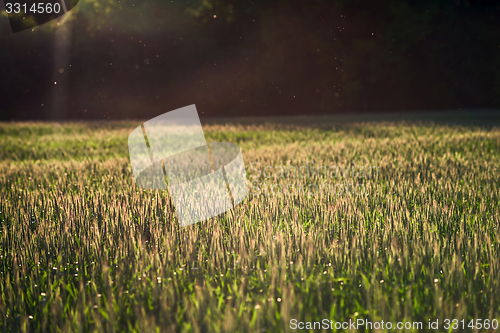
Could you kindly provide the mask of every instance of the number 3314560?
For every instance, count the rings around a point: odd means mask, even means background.
[[[24,13],[43,14],[60,13],[61,9],[61,5],[58,3],[53,4],[51,3],[35,3],[30,5],[25,3],[11,3],[7,2],[5,5],[6,7],[6,13],[9,14],[13,13],[17,14],[22,12]]]

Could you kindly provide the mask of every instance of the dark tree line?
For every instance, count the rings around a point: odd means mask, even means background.
[[[48,24],[31,31],[13,34],[3,25],[1,61],[0,110],[3,119],[147,118],[194,102],[203,115],[269,115],[416,110],[499,108],[500,101],[500,2],[460,0],[303,1],[263,1],[209,0],[193,2],[168,1],[94,0],[79,4],[70,17],[58,24]]]

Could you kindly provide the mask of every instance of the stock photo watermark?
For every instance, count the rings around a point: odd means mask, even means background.
[[[195,105],[190,105],[161,115],[149,120],[135,128],[129,135],[128,142],[130,161],[136,185],[143,189],[169,191],[173,199],[177,216],[182,227],[206,220],[232,209],[246,198],[248,191],[245,168],[242,154],[240,148],[236,144],[228,142],[207,142],[200,121]]]
[[[374,330],[399,331],[403,330],[416,331],[424,330],[429,331],[445,331],[449,332],[453,331],[476,330],[476,331],[483,330],[487,331],[492,330],[496,331],[499,327],[499,323],[497,319],[472,319],[468,320],[450,319],[429,319],[426,321],[414,321],[394,322],[381,320],[379,321],[374,321],[359,318],[355,320],[350,319],[347,321],[338,321],[327,319],[323,319],[319,321],[300,321],[296,319],[291,319],[289,323],[290,330],[330,330],[341,331],[350,330],[354,331],[365,330]]]

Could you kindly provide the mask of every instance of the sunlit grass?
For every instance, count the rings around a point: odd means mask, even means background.
[[[231,141],[241,145],[249,179],[263,186],[290,182],[305,184],[363,182],[364,195],[299,193],[258,195],[253,186],[251,194],[239,207],[212,220],[180,229],[172,204],[166,192],[141,190],[134,185],[127,154],[127,136],[137,124],[133,122],[54,124],[48,123],[0,124],[0,324],[2,332],[107,331],[261,332],[290,330],[289,320],[318,321],[326,318],[338,321],[361,318],[389,321],[422,321],[426,325],[429,319],[500,319],[500,269],[499,253],[500,129],[496,127],[436,125],[431,123],[367,122],[362,123],[250,124],[246,123],[208,124],[204,128],[208,141]],[[355,166],[377,166],[378,176],[362,178],[350,177],[330,178],[322,176],[283,178],[263,175],[251,169],[252,162],[260,162],[260,171],[266,166],[290,165]]]

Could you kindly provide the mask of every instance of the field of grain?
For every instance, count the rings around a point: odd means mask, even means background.
[[[204,124],[207,141],[231,141],[241,146],[248,176],[249,197],[234,209],[216,218],[181,229],[168,192],[143,190],[134,185],[128,158],[127,135],[141,122],[34,123],[0,123],[0,331],[7,332],[268,332],[292,331],[291,322],[315,322],[327,319],[336,322],[363,320],[411,324],[407,330],[381,328],[366,331],[445,332],[444,319],[464,320],[466,327],[455,331],[493,331],[500,318],[500,194],[500,127],[490,122],[454,124],[439,121],[361,120],[312,119],[282,122],[261,120],[215,121]],[[471,320],[482,319],[483,329],[467,327]],[[429,330],[428,321],[439,320],[440,330]],[[341,329],[323,331],[365,331],[365,327]],[[422,322],[422,329],[412,324]]]

